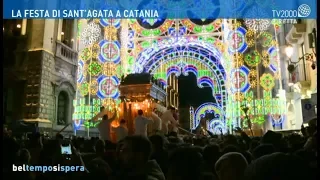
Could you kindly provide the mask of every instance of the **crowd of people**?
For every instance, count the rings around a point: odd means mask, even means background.
[[[44,138],[41,134],[35,133],[26,140],[16,137],[4,129],[3,143],[4,171],[6,179],[54,179],[104,179],[125,180],[129,179],[150,180],[274,180],[287,180],[316,179],[317,171],[317,129],[316,123],[310,123],[308,127],[302,127],[301,134],[293,134],[286,136],[276,132],[268,131],[261,137],[250,137],[240,129],[237,135],[228,134],[224,135],[198,136],[179,136],[175,133],[166,136],[160,133],[148,137],[145,128],[136,128],[135,135],[123,134],[116,144],[102,138],[94,137],[90,139],[79,137],[74,137],[67,139],[58,133],[55,138],[51,139]],[[12,164],[19,165],[72,165],[85,167],[85,171],[79,172],[12,172]],[[61,144],[68,142],[72,148],[72,152],[68,159],[61,152]],[[139,111],[136,121],[146,124],[153,120],[143,117],[143,112]],[[119,131],[125,131],[125,121],[121,120]],[[104,115],[104,120],[108,122],[108,117]],[[155,130],[160,129],[158,124]]]

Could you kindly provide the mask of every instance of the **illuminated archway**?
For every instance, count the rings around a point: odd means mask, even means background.
[[[221,108],[225,109],[227,96],[226,85],[226,73],[223,64],[223,59],[221,53],[216,49],[214,47],[202,42],[192,42],[184,43],[180,41],[173,44],[161,44],[158,46],[149,48],[143,51],[138,56],[134,68],[134,73],[140,73],[145,72],[153,74],[155,78],[159,79],[166,85],[167,78],[173,73],[177,76],[182,75],[188,75],[189,72],[194,73],[197,77],[197,85],[201,88],[207,85],[211,87],[213,92],[213,96],[216,100]]]
[[[199,125],[201,118],[206,117],[204,116],[208,113],[213,113],[214,115],[214,117],[210,119],[208,123],[207,124],[207,129],[213,133],[216,134],[220,134],[220,128],[224,134],[225,133],[226,133],[228,129],[227,128],[225,116],[225,113],[222,108],[218,107],[220,106],[215,103],[210,102],[200,105],[195,111],[194,113],[193,108],[192,109],[192,113],[190,109],[190,113],[194,115],[193,116],[192,121],[190,121],[190,128],[194,130]]]

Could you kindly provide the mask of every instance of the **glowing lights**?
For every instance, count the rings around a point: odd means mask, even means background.
[[[250,85],[249,83],[248,76],[250,71],[246,66],[242,66],[238,69],[233,69],[231,72],[230,81],[231,79],[231,90],[234,94],[236,92],[240,92],[244,93],[246,92],[250,89]]]
[[[267,91],[271,91],[272,89],[275,85],[274,79],[272,75],[268,73],[266,73],[262,75],[260,79],[260,83],[261,87],[263,87],[264,90]]]
[[[112,62],[116,64],[120,62],[120,45],[118,41],[111,42],[109,41],[104,40],[99,43],[99,44],[101,47],[100,55],[99,56],[99,60],[103,63],[108,62]]]
[[[100,24],[93,23],[95,22],[90,22],[87,26],[82,33],[80,38],[82,43],[87,46],[92,44],[98,41],[101,33],[101,29],[99,25]]]
[[[116,76],[111,76],[113,77],[101,75],[97,80],[98,81],[98,85],[99,89],[97,93],[97,96],[102,99],[109,98],[115,99],[119,97],[120,93],[119,94],[118,86],[120,85],[120,81],[119,80]]]
[[[252,67],[256,67],[261,61],[261,57],[259,52],[256,50],[253,51],[253,52],[246,55],[245,58],[245,62],[246,62],[248,66]]]
[[[19,30],[21,28],[21,24],[17,24],[16,28],[17,27]]]
[[[293,47],[290,45],[289,45],[285,48],[285,52],[288,58],[292,58],[291,57],[293,54]]]
[[[245,35],[247,31],[242,27],[240,27],[235,30],[230,32],[228,35],[227,40],[229,43],[229,52],[232,53],[238,52],[242,53],[247,49],[248,45],[246,44]]]
[[[256,32],[259,31],[264,31],[268,30],[269,26],[270,28],[271,22],[269,19],[246,19],[245,22],[246,27],[247,27],[252,30]]]
[[[208,123],[207,124],[207,129],[213,133],[216,134],[220,134],[220,129],[224,133],[228,132],[227,131],[226,127],[225,114],[223,110],[217,104],[209,102],[210,103],[205,103],[199,106],[195,111],[192,125],[194,125],[190,128],[195,129],[199,124],[201,119],[205,117],[207,114],[211,114],[212,115],[211,117],[213,118],[206,119],[210,122]]]

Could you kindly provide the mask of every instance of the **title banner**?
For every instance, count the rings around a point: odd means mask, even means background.
[[[261,18],[280,19],[315,19],[317,12],[317,0],[4,0],[4,19],[42,18],[52,19],[57,18],[73,19],[82,18],[90,19],[91,18],[104,18],[125,19],[138,18],[153,19],[158,18],[162,19],[169,18],[178,18],[200,19],[235,18],[239,19],[246,18],[263,19]]]

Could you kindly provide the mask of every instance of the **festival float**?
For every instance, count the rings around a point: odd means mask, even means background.
[[[166,110],[165,106],[166,94],[164,87],[158,80],[154,80],[150,74],[143,73],[141,74],[131,74],[122,79],[119,89],[121,94],[120,99],[121,99],[120,110],[120,118],[126,119],[129,134],[134,134],[134,119],[138,116],[137,111],[141,109],[144,113],[144,116],[149,117],[151,116],[151,111],[155,108],[162,112]],[[150,124],[148,130],[152,130],[152,124]]]

